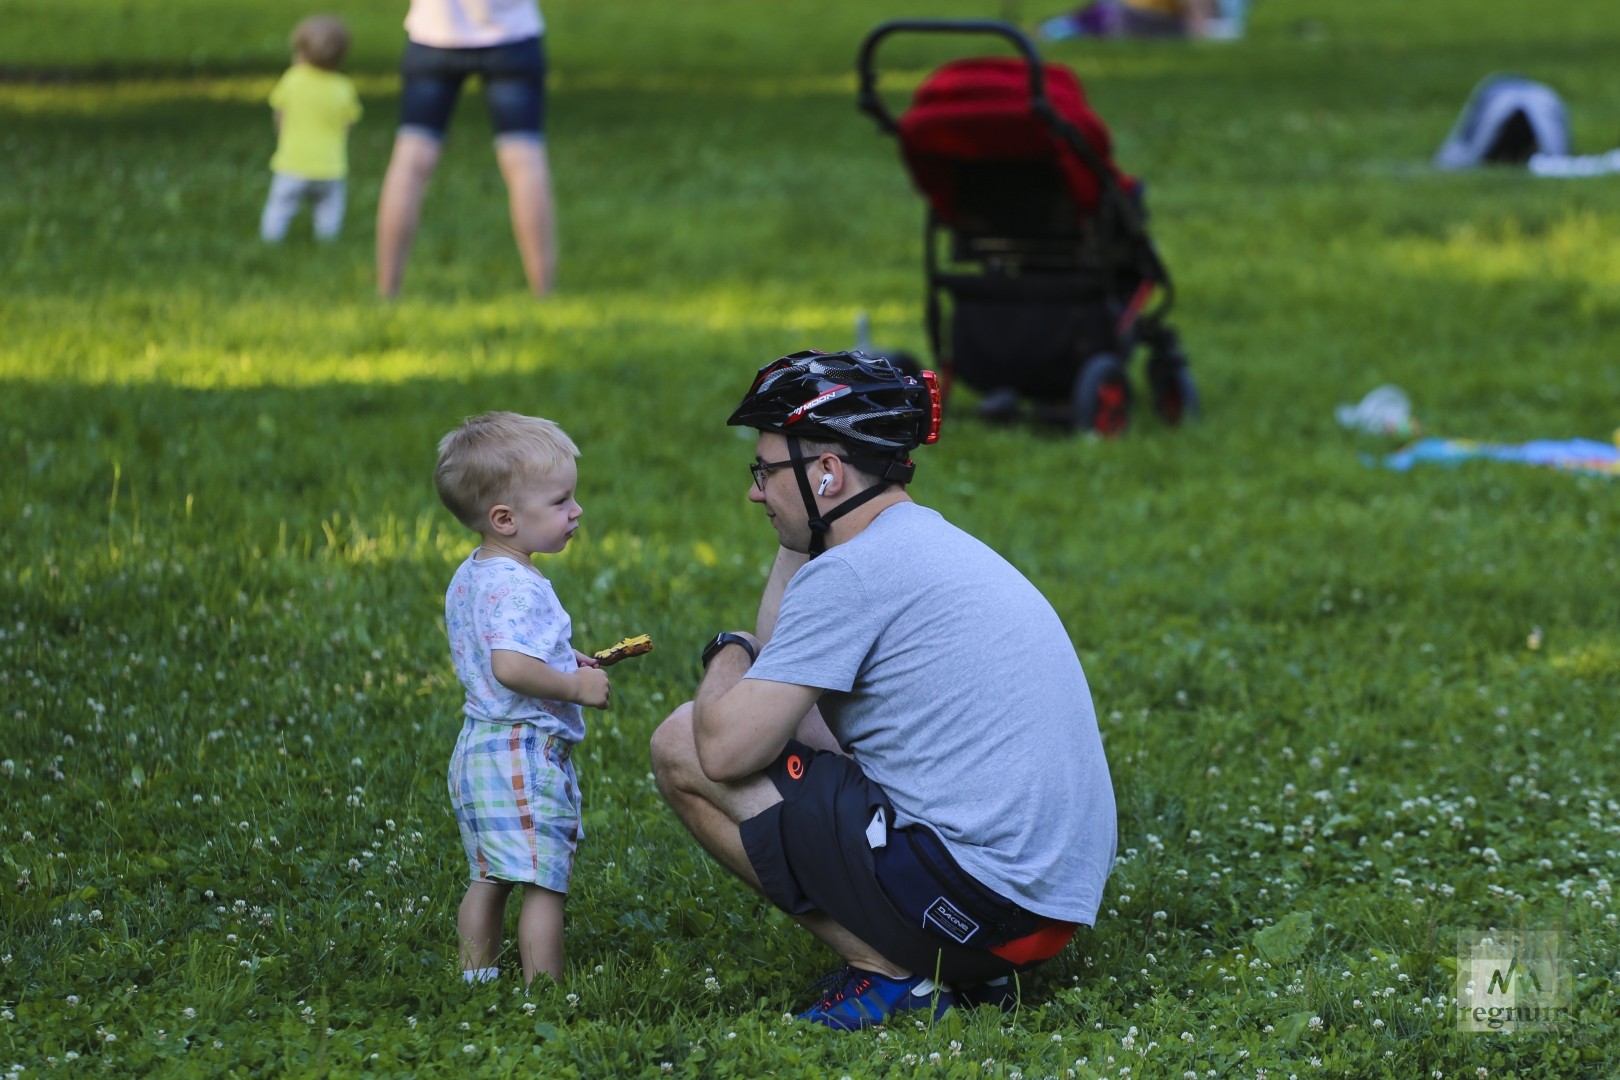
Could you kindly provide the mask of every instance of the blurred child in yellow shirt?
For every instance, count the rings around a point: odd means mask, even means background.
[[[311,202],[315,237],[325,240],[334,238],[340,230],[345,212],[348,129],[361,117],[362,109],[352,81],[337,71],[350,47],[350,36],[344,22],[332,16],[316,15],[301,20],[292,33],[293,64],[277,83],[269,97],[278,138],[276,151],[271,160],[272,185],[261,219],[261,237],[268,242],[280,242],[304,201]]]

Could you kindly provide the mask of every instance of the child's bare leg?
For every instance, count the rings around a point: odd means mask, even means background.
[[[463,971],[481,971],[495,966],[500,948],[507,899],[512,888],[511,883],[477,881],[470,883],[459,909],[457,922]]]
[[[565,895],[536,885],[524,884],[518,932],[518,941],[525,983],[531,983],[537,974],[548,974],[554,981],[561,982],[564,962],[563,935]]]

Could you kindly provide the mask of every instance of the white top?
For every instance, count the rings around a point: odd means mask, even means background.
[[[537,37],[543,33],[544,23],[537,0],[412,0],[404,25],[410,41],[437,48],[481,48]]]
[[[454,669],[465,690],[464,713],[471,718],[500,722],[525,721],[575,744],[584,738],[585,728],[581,707],[576,703],[533,698],[514,692],[495,679],[491,667],[492,650],[507,650],[533,657],[566,675],[579,667],[571,645],[571,619],[560,603],[550,582],[532,566],[502,555],[479,560],[476,550],[458,568],[446,593],[446,627]]]

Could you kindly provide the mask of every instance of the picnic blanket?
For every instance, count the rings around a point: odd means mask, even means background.
[[[1585,439],[1537,440],[1514,444],[1434,437],[1427,437],[1383,458],[1386,467],[1403,472],[1420,463],[1454,464],[1466,460],[1483,458],[1592,474],[1620,476],[1620,445]]]

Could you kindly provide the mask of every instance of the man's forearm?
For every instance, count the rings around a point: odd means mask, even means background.
[[[706,715],[712,720],[715,704],[727,693],[739,683],[752,665],[752,659],[747,651],[741,647],[733,645],[721,649],[715,653],[704,673],[694,696],[694,732],[701,746],[704,732],[704,719]]]
[[[768,641],[774,632],[782,598],[788,583],[797,572],[809,560],[806,554],[779,547],[777,554],[762,594],[757,616],[755,633],[761,643]]]

